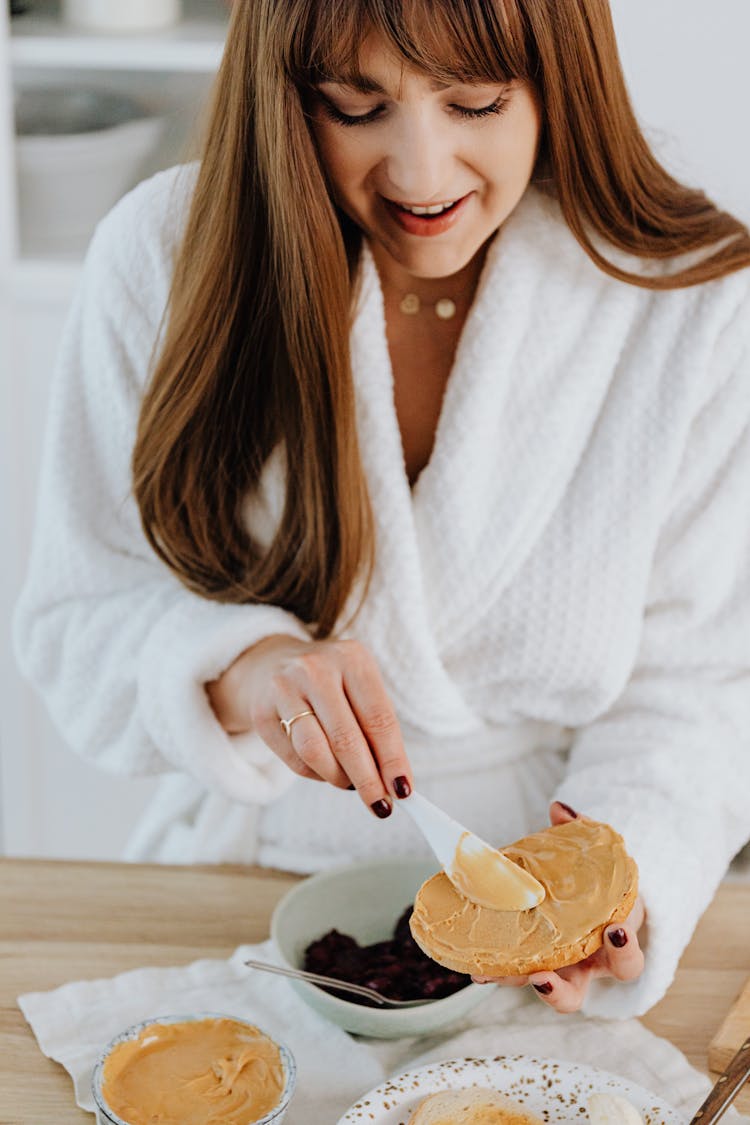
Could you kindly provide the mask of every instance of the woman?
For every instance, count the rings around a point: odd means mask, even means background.
[[[17,617],[18,656],[73,745],[113,772],[170,772],[128,851],[132,858],[254,861],[308,872],[351,856],[418,847],[407,817],[389,815],[413,784],[485,838],[503,844],[544,824],[550,799],[554,821],[582,812],[615,825],[639,864],[643,905],[587,963],[530,979],[557,1010],[630,1016],[662,996],[695,923],[748,830],[750,527],[747,514],[750,237],[739,223],[669,177],[650,152],[631,114],[605,0],[315,0],[261,0],[235,6],[201,164],[151,179],[120,203],[96,233],[62,352],[48,439],[34,555]]]

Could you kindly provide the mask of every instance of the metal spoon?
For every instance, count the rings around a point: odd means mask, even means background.
[[[409,797],[398,801],[396,807],[407,812],[420,830],[439,861],[448,878],[464,896],[481,905],[497,909],[521,911],[535,907],[545,898],[545,887],[528,872],[460,824],[425,798],[413,792]]]
[[[314,984],[321,985],[341,991],[350,992],[367,998],[382,1007],[395,1008],[411,1008],[433,1003],[434,999],[397,1000],[389,998],[370,988],[312,972],[255,960],[248,960],[243,963],[248,967],[296,979],[300,979]]]

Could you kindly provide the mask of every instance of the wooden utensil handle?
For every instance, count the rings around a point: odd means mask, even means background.
[[[740,1047],[692,1120],[691,1124],[709,1125],[718,1120],[729,1106],[750,1075],[750,1037]]]

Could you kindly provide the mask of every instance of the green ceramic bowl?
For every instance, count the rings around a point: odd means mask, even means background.
[[[271,933],[283,963],[301,969],[306,946],[333,928],[355,937],[362,945],[390,938],[397,920],[407,906],[411,904],[420,885],[437,870],[437,861],[408,858],[390,858],[339,867],[308,878],[290,890],[278,904],[272,916]],[[312,1008],[346,1030],[362,1035],[387,1039],[419,1035],[442,1030],[460,1019],[495,990],[486,986],[471,984],[450,996],[414,1008],[394,1009],[371,1008],[331,994],[307,982],[290,980],[290,984]]]

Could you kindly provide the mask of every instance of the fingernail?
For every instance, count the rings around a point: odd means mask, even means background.
[[[352,784],[351,784],[347,787],[347,791],[353,791],[355,790],[355,786]]]
[[[614,930],[608,931],[607,936],[612,945],[616,948],[622,948],[627,944],[628,938],[626,933],[621,927]]]
[[[371,804],[371,809],[378,818],[383,819],[391,815],[392,807],[388,801],[384,799],[381,799]]]
[[[579,814],[575,810],[565,803],[561,801],[556,802],[570,815],[574,818],[578,818]]]
[[[411,787],[406,776],[399,776],[393,781],[393,786],[396,796],[401,799],[407,798],[411,793]]]
[[[551,982],[547,981],[540,984],[534,984],[533,986],[536,991],[543,995],[549,995],[553,990],[553,986]]]

